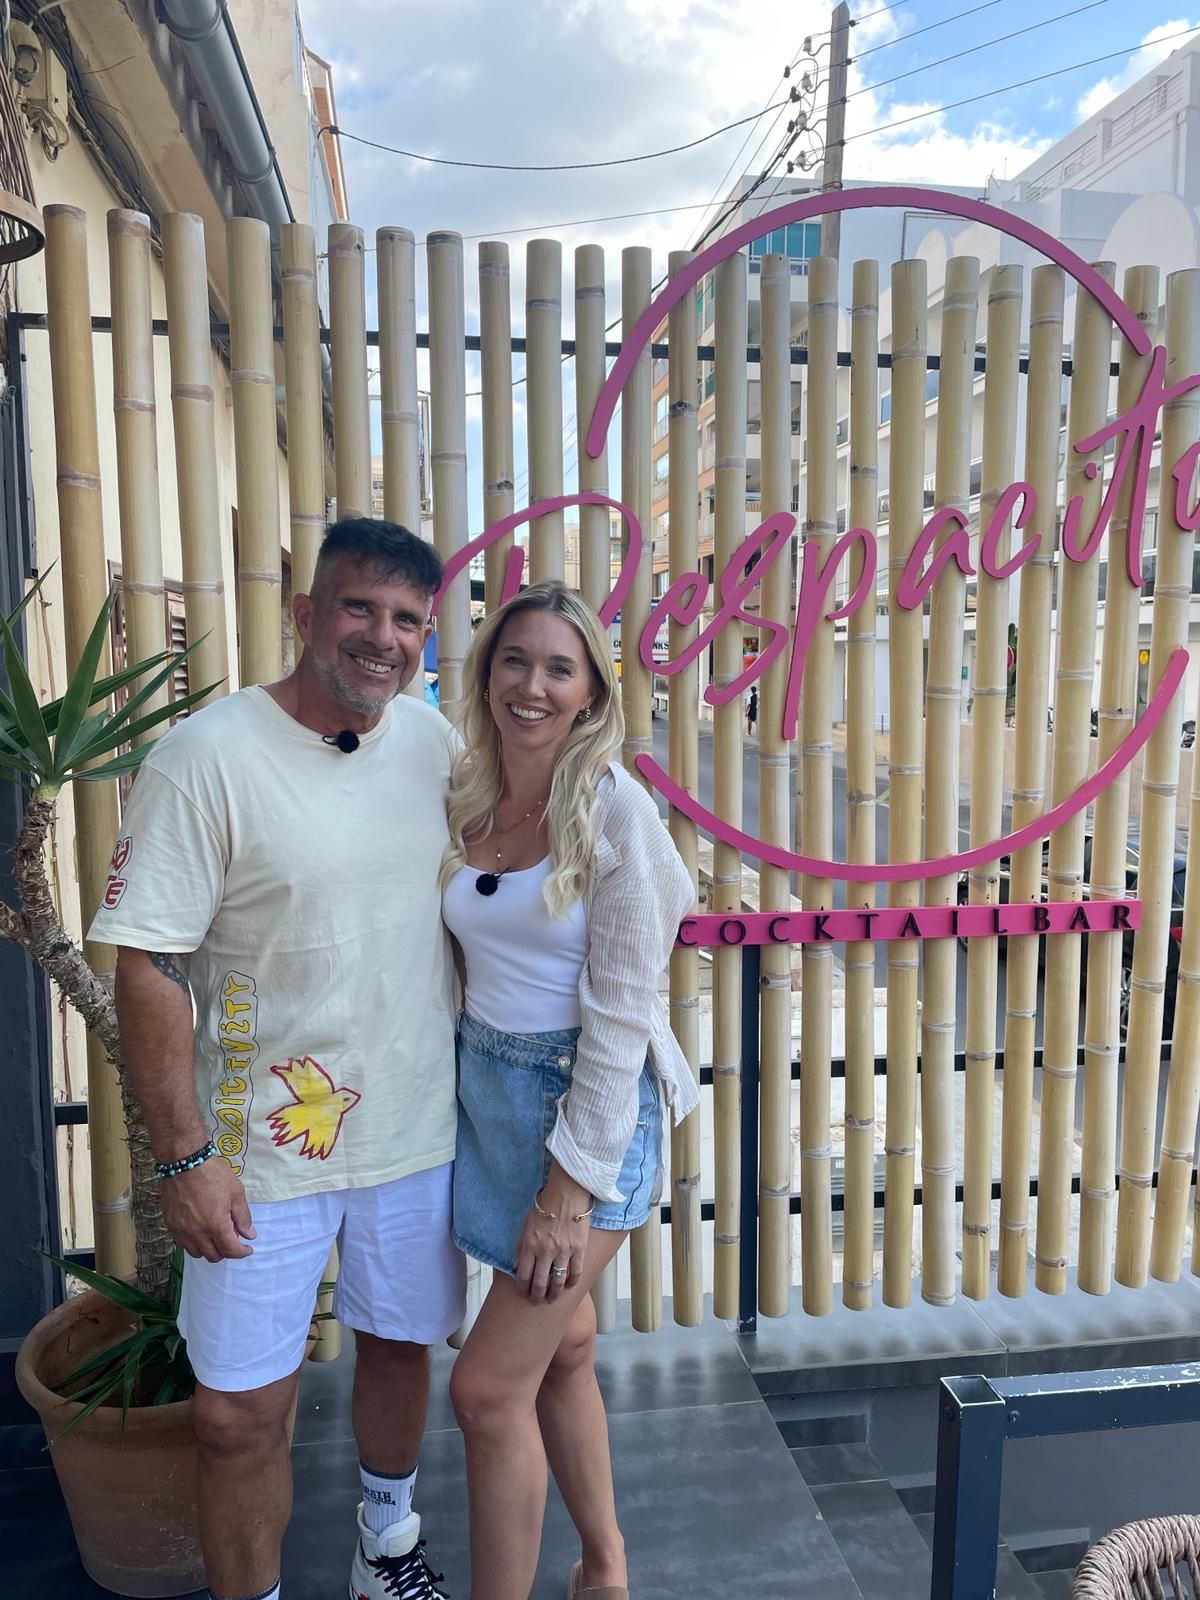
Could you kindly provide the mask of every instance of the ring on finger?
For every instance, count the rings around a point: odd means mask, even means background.
[[[552,1275],[557,1278],[566,1277],[569,1268],[565,1265],[554,1265],[550,1270]]]

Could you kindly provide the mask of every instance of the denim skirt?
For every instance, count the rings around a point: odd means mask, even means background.
[[[457,1033],[458,1123],[453,1188],[453,1238],[458,1247],[477,1261],[511,1275],[515,1272],[518,1239],[534,1198],[547,1179],[552,1160],[546,1144],[558,1114],[558,1102],[570,1087],[579,1028],[528,1035],[505,1033],[460,1014]],[[591,1227],[620,1232],[641,1226],[660,1197],[662,1180],[663,1118],[657,1079],[648,1061],[639,1079],[637,1123],[616,1186],[627,1197],[620,1202],[597,1201],[590,1220]]]

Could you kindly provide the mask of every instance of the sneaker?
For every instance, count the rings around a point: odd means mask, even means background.
[[[425,1542],[419,1538],[420,1518],[416,1512],[376,1534],[366,1526],[360,1504],[357,1517],[359,1535],[349,1585],[349,1600],[447,1600],[446,1591],[441,1587],[443,1576],[432,1572],[424,1556]]]

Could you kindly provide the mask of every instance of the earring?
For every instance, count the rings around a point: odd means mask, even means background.
[[[490,703],[490,690],[485,687],[482,696],[484,703]]]
[[[593,713],[592,708],[589,706],[582,709],[577,716],[577,722],[584,723],[589,722],[592,718]]]

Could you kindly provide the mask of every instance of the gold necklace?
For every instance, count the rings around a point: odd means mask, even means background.
[[[496,850],[497,870],[482,873],[476,879],[475,885],[477,892],[484,896],[490,896],[494,894],[507,869],[500,866],[503,850]],[[504,827],[496,826],[494,815],[492,833],[493,837],[506,835],[514,831],[528,821],[538,809],[544,807],[548,802],[548,795],[533,805],[519,821]]]

